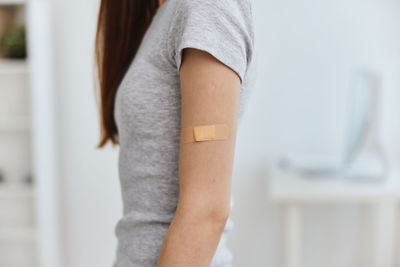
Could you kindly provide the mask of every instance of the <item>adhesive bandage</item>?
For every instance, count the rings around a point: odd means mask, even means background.
[[[212,125],[203,125],[191,127],[187,127],[182,129],[182,134],[181,138],[183,143],[199,142],[203,141],[220,140],[224,140],[228,138],[229,136],[229,128],[227,124],[216,124]]]

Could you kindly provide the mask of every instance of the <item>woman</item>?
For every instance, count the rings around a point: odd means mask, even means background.
[[[96,46],[100,93],[100,110],[102,134],[99,147],[103,147],[109,140],[113,144],[119,144],[119,174],[123,204],[123,215],[116,225],[115,232],[118,242],[116,253],[116,267],[146,267],[231,266],[232,255],[226,244],[227,234],[232,230],[233,224],[229,216],[233,204],[231,197],[231,182],[237,126],[243,112],[245,99],[249,94],[252,69],[254,42],[250,0],[102,0],[99,15]],[[207,130],[199,134],[199,128]]]

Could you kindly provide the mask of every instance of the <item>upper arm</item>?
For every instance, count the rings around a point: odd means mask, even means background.
[[[180,144],[179,169],[180,189],[177,213],[182,211],[196,215],[204,211],[224,217],[229,212],[232,174],[237,123],[238,109],[241,84],[244,79],[248,65],[253,58],[254,36],[250,0],[184,0],[179,2],[171,21],[167,35],[169,58],[180,75],[181,93],[181,129],[188,127],[213,124],[226,124],[229,128],[229,138],[224,140],[208,141]]]
[[[237,73],[208,53],[197,49],[186,48],[180,69],[181,91],[181,128],[212,124],[224,124],[228,125],[230,132],[228,139],[189,143],[180,143],[179,173],[180,185],[180,194],[178,206],[179,211],[187,213],[203,211],[209,211],[217,216],[225,217],[229,211],[231,187],[231,182],[237,126],[237,116],[241,82]]]

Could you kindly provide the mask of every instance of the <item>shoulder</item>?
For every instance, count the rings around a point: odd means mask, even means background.
[[[185,26],[189,23],[192,22],[200,27],[212,26],[226,28],[240,28],[240,32],[249,34],[251,38],[254,30],[253,27],[253,16],[251,0],[169,0],[176,2],[175,8],[176,8],[174,17],[171,24],[180,27],[181,25]]]
[[[252,11],[252,7],[251,0],[175,0],[178,4],[178,8],[182,11],[196,11],[200,12],[205,11],[213,11],[233,13],[239,12],[250,13],[250,15]]]
[[[207,52],[236,71],[243,80],[244,74],[248,64],[251,60],[254,48],[254,36],[253,23],[250,0],[168,0],[175,1],[175,14],[171,22],[168,36],[169,50],[178,70],[181,63],[181,53],[184,48],[196,48]]]
[[[204,5],[218,6],[219,5],[232,5],[247,6],[247,7],[251,6],[251,0],[174,0],[176,1],[180,4],[187,5],[195,4]]]

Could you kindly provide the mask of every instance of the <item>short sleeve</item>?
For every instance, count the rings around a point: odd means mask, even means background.
[[[178,72],[181,66],[182,52],[184,48],[194,48],[208,52],[210,54],[237,73],[243,83],[248,65],[251,60],[254,42],[253,23],[252,13],[250,0],[176,0],[178,3],[174,16],[171,21],[168,36],[169,49],[171,58]]]

